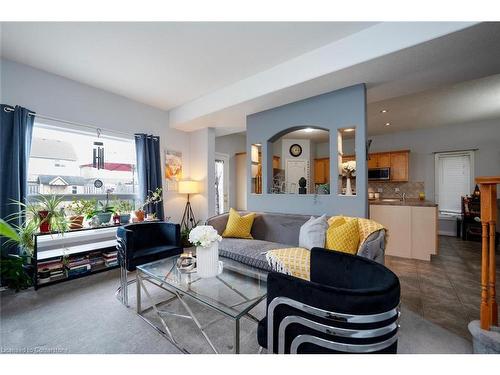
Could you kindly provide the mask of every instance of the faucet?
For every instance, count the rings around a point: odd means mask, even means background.
[[[398,189],[397,191],[394,192],[400,196],[400,201],[403,201],[403,203],[406,199],[406,192],[401,193]]]

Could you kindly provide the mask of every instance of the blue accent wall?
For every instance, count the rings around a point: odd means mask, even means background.
[[[367,184],[366,142],[367,134],[366,111],[366,89],[364,83],[299,101],[247,116],[247,155],[251,155],[251,144],[262,143],[263,183],[263,194],[251,194],[251,162],[249,157],[247,163],[247,209],[253,211],[260,211],[305,214],[318,215],[322,214],[367,217],[368,213]],[[356,196],[345,196],[337,195],[337,185],[338,167],[337,162],[330,162],[331,195],[322,195],[268,194],[272,178],[272,145],[271,140],[275,139],[277,134],[284,132],[291,128],[304,126],[319,127],[330,131],[330,161],[336,161],[338,152],[337,137],[338,129],[356,127],[355,146],[357,167],[356,176]]]

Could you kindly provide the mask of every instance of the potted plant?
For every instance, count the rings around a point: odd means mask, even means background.
[[[83,220],[94,212],[95,205],[95,201],[87,200],[73,200],[66,208],[73,214],[69,216],[69,225],[70,229],[78,229],[83,227]]]
[[[346,196],[350,196],[352,195],[351,178],[356,176],[356,161],[349,161],[342,163],[342,175],[346,177],[346,190],[345,194]]]
[[[144,221],[145,215],[145,210],[146,206],[152,204],[156,205],[162,201],[162,188],[157,188],[154,192],[150,191],[148,195],[147,195],[143,204],[139,205],[137,209],[134,212],[137,221],[140,222]]]
[[[221,266],[219,263],[218,250],[218,243],[223,239],[212,226],[202,225],[194,228],[190,231],[189,240],[196,248],[196,270],[198,277],[205,278],[214,277],[219,274]]]
[[[65,232],[68,228],[68,224],[64,213],[64,209],[61,207],[64,197],[58,197],[54,195],[47,196],[41,195],[27,203],[16,201],[14,202],[21,207],[22,212],[27,215],[28,219],[33,221],[38,224],[40,233],[59,232]]]
[[[131,213],[133,209],[133,206],[131,202],[127,200],[120,200],[116,202],[115,207],[116,214],[118,214],[120,224],[126,224],[130,222]]]
[[[31,263],[31,257],[33,256],[34,246],[33,234],[38,230],[38,223],[34,220],[28,220],[20,226],[12,225],[1,219],[0,220],[0,235],[8,239],[4,244],[7,246],[18,245],[20,250],[20,255],[10,254],[3,256],[0,260],[0,274],[1,284],[13,289],[17,292],[28,287],[32,284],[34,269]]]

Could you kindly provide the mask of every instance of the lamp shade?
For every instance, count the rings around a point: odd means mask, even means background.
[[[194,194],[198,193],[198,182],[196,181],[186,180],[184,181],[179,181],[178,184],[178,192],[182,194]]]

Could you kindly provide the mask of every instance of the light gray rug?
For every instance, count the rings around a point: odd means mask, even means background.
[[[129,287],[131,308],[126,308],[116,299],[114,294],[119,282],[119,274],[118,269],[84,278],[43,288],[36,292],[32,289],[18,293],[4,292],[0,294],[0,349],[2,353],[22,352],[63,353],[179,353],[178,349],[135,314],[135,283]],[[406,309],[403,304],[399,345],[399,353],[471,353],[472,349],[470,342],[425,320],[420,316]],[[168,318],[169,325],[177,340],[191,353],[211,353],[212,351],[197,329],[193,322],[180,318]],[[234,338],[233,322],[227,318],[220,322],[209,327],[207,331],[220,353],[232,353]],[[245,353],[256,353],[258,348],[256,340],[256,324],[244,318],[241,325],[242,338],[241,351]],[[187,301],[203,325],[221,316],[214,312],[203,308],[192,301]],[[183,306],[176,302],[169,306],[169,310],[184,314]],[[255,315],[260,319],[264,314],[264,302],[255,309]],[[156,289],[153,296],[159,300],[165,297],[165,292]]]

